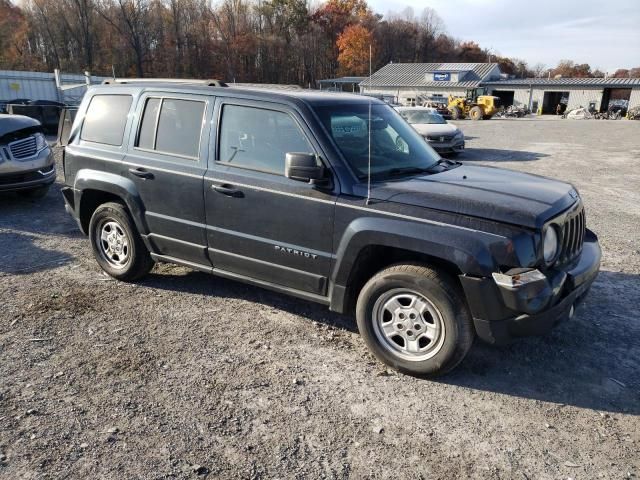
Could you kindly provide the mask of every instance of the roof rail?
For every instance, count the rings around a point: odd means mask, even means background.
[[[165,83],[188,84],[195,84],[214,87],[227,87],[228,85],[220,80],[214,79],[201,80],[199,79],[186,79],[164,78],[111,78],[103,81],[103,84],[124,84],[155,83]]]

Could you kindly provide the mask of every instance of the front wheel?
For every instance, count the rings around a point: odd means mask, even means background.
[[[483,119],[483,113],[482,109],[478,106],[475,106],[471,108],[469,112],[469,116],[472,120],[477,121]]]
[[[133,281],[147,274],[153,268],[154,263],[135,226],[127,210],[119,203],[110,202],[97,207],[91,218],[89,228],[89,235],[94,255],[98,263],[105,272],[116,279],[127,281]]]
[[[461,108],[456,106],[455,106],[451,108],[451,116],[453,120],[459,120],[464,118],[464,114]]]
[[[401,372],[418,376],[435,376],[451,370],[462,361],[473,343],[474,333],[472,321],[458,285],[446,274],[424,266],[412,264],[405,264],[390,267],[376,274],[363,288],[358,298],[356,312],[358,328],[366,344],[378,359]]]

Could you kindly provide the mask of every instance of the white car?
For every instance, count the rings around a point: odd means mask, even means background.
[[[422,107],[400,107],[396,109],[399,113],[418,133],[424,137],[431,147],[439,153],[444,154],[457,154],[464,150],[465,146],[465,141],[464,134],[453,124],[447,122],[435,109]]]

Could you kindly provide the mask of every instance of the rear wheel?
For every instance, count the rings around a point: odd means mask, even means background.
[[[473,120],[477,121],[483,119],[483,113],[482,109],[478,106],[475,106],[470,109],[469,113],[469,117]]]
[[[388,365],[404,373],[420,376],[433,376],[445,373],[455,367],[465,356],[473,343],[474,331],[471,318],[457,284],[445,273],[421,265],[405,264],[390,267],[376,274],[363,288],[358,299],[356,313],[359,330],[365,342],[377,358]]]
[[[98,263],[105,272],[111,276],[120,280],[131,281],[138,279],[147,274],[153,268],[154,263],[135,226],[127,210],[119,203],[110,202],[99,206],[91,217],[89,228],[89,235],[94,255]]]

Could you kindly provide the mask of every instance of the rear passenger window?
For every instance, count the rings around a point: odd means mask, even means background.
[[[91,100],[84,120],[81,135],[81,140],[116,146],[121,146],[123,141],[124,132],[128,115],[132,101],[132,96],[128,95],[95,95]]]
[[[140,148],[192,158],[199,158],[201,134],[206,103],[202,101],[166,98],[162,99],[156,98],[149,98],[146,103],[136,145]]]
[[[291,116],[282,112],[252,107],[232,105],[224,105],[220,129],[219,161],[227,164],[280,174],[284,174],[285,166],[285,155],[290,152],[313,153],[314,151],[302,130]]]

